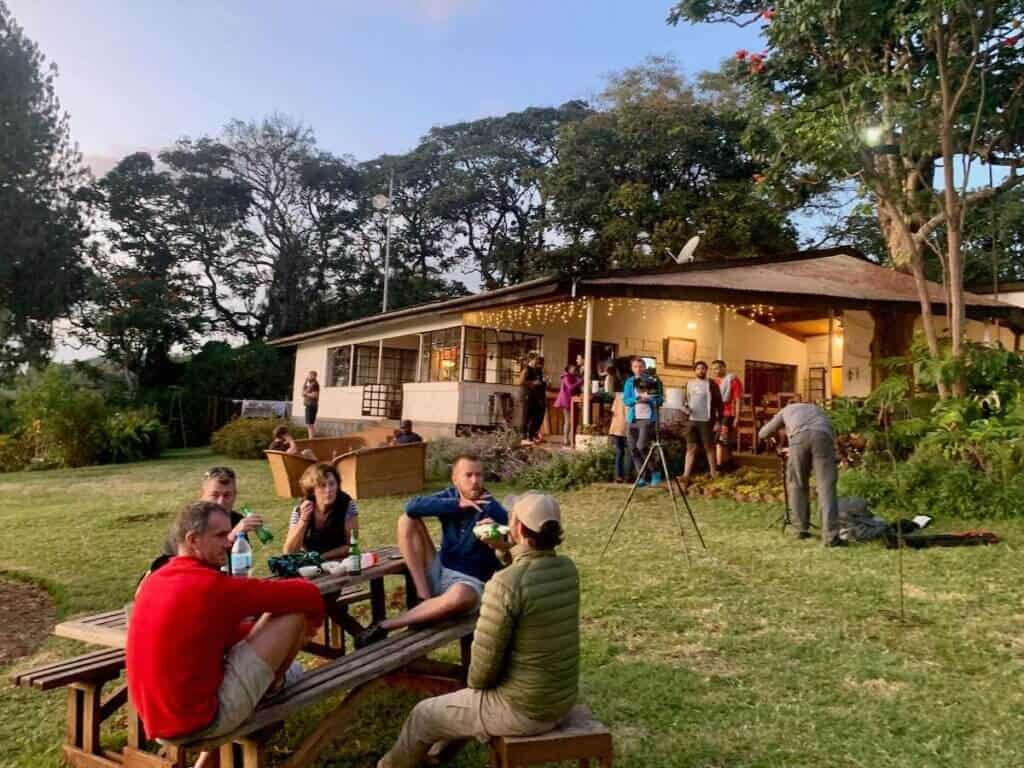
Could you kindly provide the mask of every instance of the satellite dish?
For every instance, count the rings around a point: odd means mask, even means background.
[[[691,263],[694,259],[694,254],[700,243],[700,236],[694,236],[688,240],[680,251],[678,255],[674,254],[669,250],[668,254],[679,264]]]
[[[377,194],[372,199],[372,203],[375,209],[379,211],[387,208],[390,202],[388,196],[383,194]]]

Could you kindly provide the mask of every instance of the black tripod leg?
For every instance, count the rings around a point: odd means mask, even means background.
[[[650,461],[653,454],[653,445],[651,450],[649,450],[635,481],[632,486],[626,501],[620,511],[602,551],[602,556],[606,553],[617,530],[620,525],[625,513],[629,506]]]
[[[679,511],[676,497],[672,483],[672,477],[669,471],[667,461],[665,457],[663,449],[659,442],[651,447],[652,453],[655,447],[658,451],[673,509],[674,517],[679,530],[681,541],[688,564],[690,563],[690,556],[686,542],[683,522]]]
[[[677,478],[675,478],[677,489],[697,534],[699,540],[703,549],[707,549],[706,544],[704,540],[700,529],[688,500],[688,496],[685,489]]]

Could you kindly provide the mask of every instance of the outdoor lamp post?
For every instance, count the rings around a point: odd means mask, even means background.
[[[379,194],[372,198],[372,204],[377,211],[387,210],[386,238],[385,247],[383,289],[382,312],[386,313],[388,309],[388,290],[389,278],[390,244],[392,225],[392,209],[394,173],[392,169],[389,181],[389,190],[387,195]]]

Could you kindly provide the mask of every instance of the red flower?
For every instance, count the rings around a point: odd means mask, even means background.
[[[1005,39],[1003,42],[1003,45],[1008,48],[1014,48],[1021,38],[1019,34]]]
[[[751,61],[750,66],[750,70],[751,74],[759,74],[764,70],[765,66],[762,60],[758,59]]]
[[[775,18],[776,12],[774,8],[769,8],[762,12],[761,17],[765,20],[770,22]]]
[[[745,49],[740,49],[735,53],[735,57],[737,61],[744,61],[748,55],[748,51]]]
[[[762,184],[765,180],[765,176],[761,174],[754,174],[752,178],[755,184]]]

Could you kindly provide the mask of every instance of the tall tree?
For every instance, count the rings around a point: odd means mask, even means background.
[[[558,223],[585,268],[665,263],[667,250],[676,253],[694,234],[704,234],[704,254],[726,257],[791,250],[796,246],[795,233],[784,210],[760,198],[754,179],[763,166],[743,150],[741,138],[748,122],[735,105],[736,96],[717,89],[703,94],[686,83],[672,59],[656,58],[611,78],[600,102],[604,108],[563,129],[558,146],[560,160],[548,176]]]
[[[192,212],[183,204],[170,172],[157,170],[153,158],[145,152],[127,156],[96,185],[94,199],[103,234],[93,246],[88,296],[74,320],[78,336],[101,351],[108,360],[121,366],[143,388],[165,383],[172,372],[171,352],[191,348],[205,327],[201,294],[196,287],[195,275],[189,272],[189,243],[183,236]]]
[[[926,252],[931,251],[941,264],[946,284],[952,355],[959,358],[964,338],[964,227],[971,208],[1016,186],[1024,178],[1017,172],[1024,154],[1019,116],[1024,79],[1024,58],[1019,27],[1024,8],[1022,0],[922,0],[914,3],[885,0],[783,0],[770,4],[760,0],[682,0],[670,11],[669,22],[726,22],[745,26],[761,22],[768,49],[760,53],[737,52],[731,71],[745,82],[769,139],[764,152],[770,163],[769,178],[780,187],[816,186],[830,181],[855,179],[873,200],[891,259],[915,275],[925,333],[931,353],[940,355],[940,343],[926,286]],[[1006,169],[997,184],[976,186],[972,170],[980,160]],[[962,391],[962,382],[954,382],[954,391]]]
[[[7,376],[24,363],[38,364],[45,360],[52,346],[54,321],[65,316],[81,295],[85,274],[80,259],[86,231],[76,190],[85,181],[78,154],[70,142],[67,116],[62,112],[54,91],[55,67],[47,64],[37,45],[26,37],[4,2],[0,0],[0,376]]]
[[[428,157],[427,163],[436,163],[438,177],[443,180],[430,194],[433,214],[452,225],[456,254],[479,274],[486,288],[517,283],[546,269],[540,257],[547,249],[553,228],[550,218],[550,201],[543,184],[546,172],[558,161],[558,134],[567,125],[584,118],[591,110],[581,102],[570,102],[556,108],[532,108],[508,115],[434,128],[427,134],[417,151]]]

